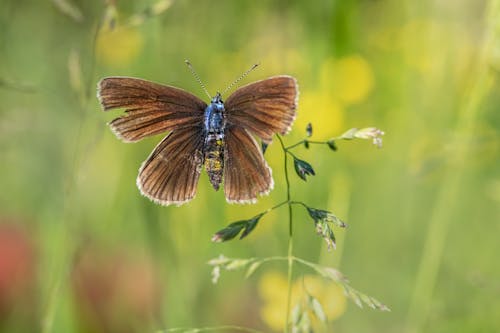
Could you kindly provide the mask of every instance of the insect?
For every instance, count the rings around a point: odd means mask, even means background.
[[[244,203],[255,202],[258,195],[267,194],[274,187],[271,171],[255,138],[260,138],[265,145],[271,143],[274,133],[285,134],[290,130],[296,114],[298,91],[296,79],[290,76],[282,75],[272,77],[246,85],[238,89],[223,102],[223,93],[217,92],[208,104],[190,93],[178,88],[131,77],[105,77],[98,84],[98,98],[104,111],[120,108],[125,110],[125,114],[111,121],[109,125],[118,138],[126,142],[135,142],[147,137],[166,132],[170,132],[156,147],[139,169],[137,185],[143,195],[161,205],[182,204],[194,198],[201,169],[205,168],[212,186],[216,191],[223,184],[226,200],[231,203]],[[209,98],[207,90],[188,61],[185,61]],[[223,92],[228,90],[258,65],[254,65]]]

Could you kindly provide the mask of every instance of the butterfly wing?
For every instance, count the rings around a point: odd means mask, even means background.
[[[225,134],[224,175],[224,190],[227,201],[231,203],[242,203],[255,202],[257,195],[267,194],[273,187],[273,181],[270,168],[265,161],[259,146],[254,138],[246,129],[236,126],[229,126],[226,130]]]
[[[203,112],[207,104],[197,97],[181,89],[135,78],[125,77],[109,77],[101,80],[98,84],[98,97],[105,111],[117,108],[124,108],[126,114],[113,120],[109,124],[114,133],[122,140],[128,142],[134,142],[153,135],[178,128],[196,126],[203,122]]]
[[[201,127],[189,127],[174,130],[165,138],[160,142],[140,168],[137,180],[137,185],[143,195],[160,204],[165,205],[175,204],[180,205],[194,198],[203,160],[203,136]]]
[[[277,76],[252,83],[242,87],[237,90],[229,97],[225,103],[227,123],[235,125],[241,126],[250,131],[262,139],[265,143],[269,143],[275,133],[286,134],[290,129],[295,118],[298,96],[298,88],[296,79],[290,76]]]

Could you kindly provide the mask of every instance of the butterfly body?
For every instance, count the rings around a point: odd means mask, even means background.
[[[226,123],[224,116],[224,105],[220,94],[217,94],[212,100],[210,104],[205,108],[204,115],[204,145],[203,149],[204,153],[204,161],[205,169],[208,175],[210,182],[215,190],[218,190],[223,180],[224,160],[224,135]]]
[[[224,105],[220,94],[218,92],[209,105],[205,108],[204,115],[204,143],[203,152],[205,169],[208,175],[210,182],[215,190],[218,190],[223,180],[224,160],[224,135],[226,123],[224,115]]]
[[[125,108],[125,114],[111,121],[109,125],[114,133],[122,140],[128,142],[135,142],[152,135],[169,132],[167,136],[159,143],[141,167],[137,179],[137,186],[143,195],[162,205],[182,204],[194,198],[201,169],[205,168],[211,184],[217,191],[222,183],[227,201],[233,203],[255,202],[258,195],[267,194],[274,186],[270,168],[264,158],[256,137],[266,144],[270,143],[275,133],[286,134],[294,121],[298,95],[296,80],[292,77],[283,75],[272,77],[246,85],[238,89],[224,101],[219,93],[207,104],[197,97],[179,88],[163,85],[140,79],[127,77],[110,77],[102,79],[98,84],[98,97],[105,111],[117,108]]]

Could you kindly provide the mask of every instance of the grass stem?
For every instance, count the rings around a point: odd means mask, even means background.
[[[448,231],[461,186],[460,186],[466,167],[470,148],[470,144],[463,144],[464,139],[473,139],[475,126],[480,113],[480,104],[491,88],[493,81],[493,77],[489,65],[493,45],[498,45],[499,36],[495,36],[493,26],[486,26],[486,35],[478,64],[478,69],[475,81],[469,94],[459,113],[458,120],[451,143],[455,148],[448,157],[448,164],[429,219],[429,225],[417,274],[415,286],[407,317],[406,332],[421,332],[425,330],[424,326],[430,313],[434,290],[436,285]],[[489,17],[491,25],[500,18],[498,11],[500,7],[500,0],[491,0],[486,13]]]
[[[293,263],[293,221],[292,206],[290,188],[290,184],[288,170],[288,164],[287,149],[284,144],[282,139],[278,134],[277,136],[283,149],[284,159],[284,170],[287,192],[288,216],[289,235],[288,244],[288,250],[287,254],[288,262],[287,285],[287,304],[285,320],[285,327],[284,329],[285,333],[289,332],[289,319],[292,303],[291,305],[292,291]]]

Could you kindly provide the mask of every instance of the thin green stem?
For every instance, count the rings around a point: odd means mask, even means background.
[[[305,260],[298,257],[292,257],[293,260],[298,262],[315,270],[317,270],[318,266],[317,264],[313,263],[310,262]]]
[[[253,216],[253,218],[261,217],[266,214],[286,204],[291,205],[301,205],[306,208],[308,208],[308,207],[304,202],[286,200],[274,206],[267,209],[268,210],[263,211],[260,213]]]
[[[292,205],[301,205],[305,208],[309,208],[308,207],[305,203],[298,201],[290,201],[289,204]]]
[[[288,154],[294,158],[297,158],[295,154],[288,150],[285,150],[285,153]]]
[[[73,157],[70,173],[67,180],[68,184],[65,193],[65,197],[62,210],[61,231],[62,235],[58,246],[62,246],[63,242],[71,244],[69,228],[71,227],[70,221],[72,220],[70,216],[75,198],[75,189],[77,185],[77,176],[82,164],[83,154],[79,147],[83,140],[83,125],[88,116],[87,110],[91,103],[92,94],[91,94],[95,72],[96,45],[99,32],[100,22],[99,20],[94,34],[91,46],[92,50],[90,62],[89,76],[85,86],[84,98],[80,102],[80,111],[75,144],[76,148]],[[64,283],[68,279],[69,269],[69,258],[67,254],[62,254],[56,263],[57,267],[52,270],[54,276],[54,280],[49,287],[47,303],[43,305],[43,318],[41,322],[41,332],[46,333],[53,332],[55,319],[61,300],[61,295]]]
[[[261,263],[264,263],[272,261],[287,261],[291,260],[313,269],[317,271],[317,268],[320,266],[295,256],[271,256],[273,257],[268,257],[257,260]]]
[[[256,215],[257,216],[266,214],[273,210],[278,208],[288,203],[289,203],[288,199],[287,201],[284,201],[270,208],[269,208],[261,213]]]
[[[254,218],[259,217],[261,217],[266,214],[286,204],[292,205],[295,204],[299,204],[307,208],[307,207],[308,206],[301,202],[295,201],[286,200],[272,207],[271,207],[264,211],[254,216]]]
[[[286,315],[285,328],[285,332],[288,333],[289,329],[289,318],[291,310],[292,304],[291,305],[292,299],[292,290],[291,285],[292,287],[293,267],[293,236],[294,235],[290,234],[288,245],[288,262],[287,291],[287,304]],[[291,226],[292,222],[291,205],[289,205],[289,221]]]
[[[447,157],[449,162],[445,173],[430,216],[426,239],[416,279],[413,295],[407,315],[407,332],[422,332],[431,311],[431,302],[436,284],[450,224],[453,222],[452,212],[460,190],[460,185],[467,166],[467,160],[470,156],[470,145],[462,143],[466,140],[474,137],[478,120],[483,110],[480,105],[490,92],[494,78],[491,74],[490,58],[493,53],[493,49],[500,39],[500,34],[494,29],[499,19],[500,0],[491,0],[486,13],[490,21],[476,70],[477,75],[468,96],[468,100],[462,104],[462,108],[459,112],[458,119],[453,138],[451,142],[456,149]]]
[[[284,144],[282,139],[278,134],[277,136],[283,150],[284,156],[284,169],[287,192],[288,215],[289,225],[289,231],[288,250],[287,254],[288,260],[287,289],[287,304],[285,320],[285,327],[284,329],[285,333],[289,333],[289,318],[292,304],[291,303],[293,269],[293,230],[292,209],[290,188],[290,184],[288,172],[288,166],[287,149]]]
[[[285,147],[285,151],[286,149],[287,151],[303,144],[307,141],[310,144],[327,144],[327,141],[315,141],[304,139],[300,141],[287,147]]]
[[[292,218],[291,203],[290,184],[288,172],[288,161],[286,153],[287,153],[287,148],[285,147],[282,139],[281,136],[277,135],[284,153],[284,169],[285,177],[287,192],[287,198],[286,203],[288,203],[289,209],[289,236],[292,237],[293,235],[293,229]]]

